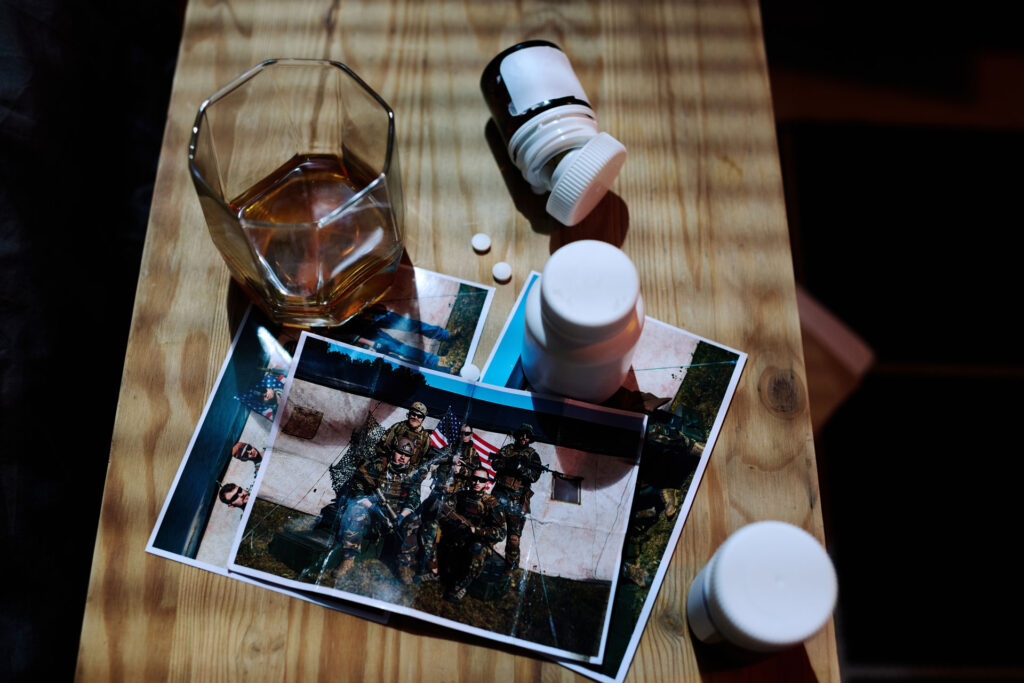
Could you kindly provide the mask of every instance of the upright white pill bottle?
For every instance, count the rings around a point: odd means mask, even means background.
[[[626,254],[612,245],[597,240],[580,240],[560,248],[547,261],[539,281],[531,289],[525,304],[525,333],[521,359],[525,376],[536,391],[559,394],[585,401],[599,403],[610,397],[622,384],[629,370],[635,349],[644,325],[644,309],[637,270]]]
[[[779,521],[763,521],[747,525],[732,534],[719,548],[691,584],[687,602],[687,620],[692,631],[702,643],[728,643],[743,650],[764,653],[778,651],[801,643],[824,627],[834,608],[837,597],[837,579],[833,565],[825,550],[815,538],[799,527]]]

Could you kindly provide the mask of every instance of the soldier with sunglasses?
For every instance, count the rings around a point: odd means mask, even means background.
[[[460,440],[451,446],[455,457],[440,459],[432,472],[431,493],[423,503],[420,545],[423,552],[423,581],[436,581],[438,577],[438,568],[436,556],[436,548],[440,524],[439,512],[446,499],[457,491],[471,486],[474,469],[481,467],[481,460],[473,445],[473,433],[471,425],[465,424],[460,427]]]
[[[473,429],[469,424],[463,424],[460,430],[461,439],[457,446],[457,457],[454,463],[453,473],[457,479],[457,488],[463,488],[469,484],[474,470],[482,466],[481,460],[473,442]]]
[[[457,491],[446,500],[438,516],[442,528],[441,543],[441,554],[447,568],[451,584],[444,597],[451,602],[459,602],[464,598],[469,586],[482,572],[495,544],[504,538],[505,519],[500,501],[485,491],[491,480],[489,473],[481,467],[472,472],[470,488]]]
[[[429,439],[430,431],[423,427],[423,422],[427,414],[427,407],[421,402],[417,401],[410,406],[406,420],[393,424],[379,441],[376,447],[377,454],[381,458],[388,458],[401,438],[409,439],[413,445],[413,455],[411,465],[414,469],[419,466],[429,446]]]

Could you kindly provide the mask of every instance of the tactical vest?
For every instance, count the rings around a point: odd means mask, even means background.
[[[513,447],[506,452],[504,448],[499,452],[499,456],[494,463],[497,467],[496,480],[503,487],[517,494],[521,494],[531,487],[532,482],[522,478],[515,472],[515,464],[520,461],[530,462],[533,449],[529,446],[521,450]]]
[[[409,426],[408,421],[401,421],[390,428],[381,442],[382,454],[390,458],[391,453],[400,439],[404,437],[414,441],[415,454],[411,461],[411,466],[417,466],[429,445],[429,431],[421,427],[418,431]]]
[[[381,492],[389,504],[397,511],[406,506],[409,496],[410,476],[408,473],[402,474],[395,473],[387,468],[381,481],[380,488]]]
[[[489,509],[485,501],[485,495],[471,495],[460,495],[457,502],[456,509],[457,512],[475,525],[479,525],[485,518],[488,513]]]

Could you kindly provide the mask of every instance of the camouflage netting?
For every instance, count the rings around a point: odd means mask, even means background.
[[[366,420],[362,430],[354,432],[351,443],[337,462],[331,465],[329,469],[332,487],[336,493],[340,493],[355,471],[361,463],[374,457],[376,444],[380,441],[386,431],[373,416],[369,415]]]

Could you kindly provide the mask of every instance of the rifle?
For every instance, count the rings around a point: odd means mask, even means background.
[[[446,459],[454,459],[455,455],[450,449],[450,447],[443,450],[439,450],[434,446],[430,446],[427,451],[427,455],[432,455],[431,459],[426,461],[416,468],[415,474],[416,478],[421,480],[425,477],[429,470],[433,465],[437,464]]]
[[[439,519],[443,522],[456,522],[458,526],[443,533],[450,533],[454,532],[456,538],[460,539],[473,534],[476,528],[464,517],[458,513],[448,505],[443,505],[439,514]]]
[[[373,493],[373,497],[377,500],[379,510],[386,526],[391,531],[400,537],[401,535],[398,530],[398,526],[402,523],[400,517],[391,507],[387,501],[380,488],[376,488]]]
[[[364,467],[360,467],[357,471],[361,476],[370,486],[372,490],[370,496],[376,501],[378,509],[386,527],[397,536],[401,538],[398,528],[401,522],[401,518],[393,509],[387,501],[377,481],[371,477]]]
[[[460,527],[464,527],[468,530],[475,528],[468,520],[449,506],[444,506],[440,514],[441,520],[453,520],[459,523]]]
[[[525,465],[531,469],[547,472],[556,477],[569,480],[579,479],[582,480],[582,477],[571,476],[549,468],[542,463],[538,465],[526,459]]]

